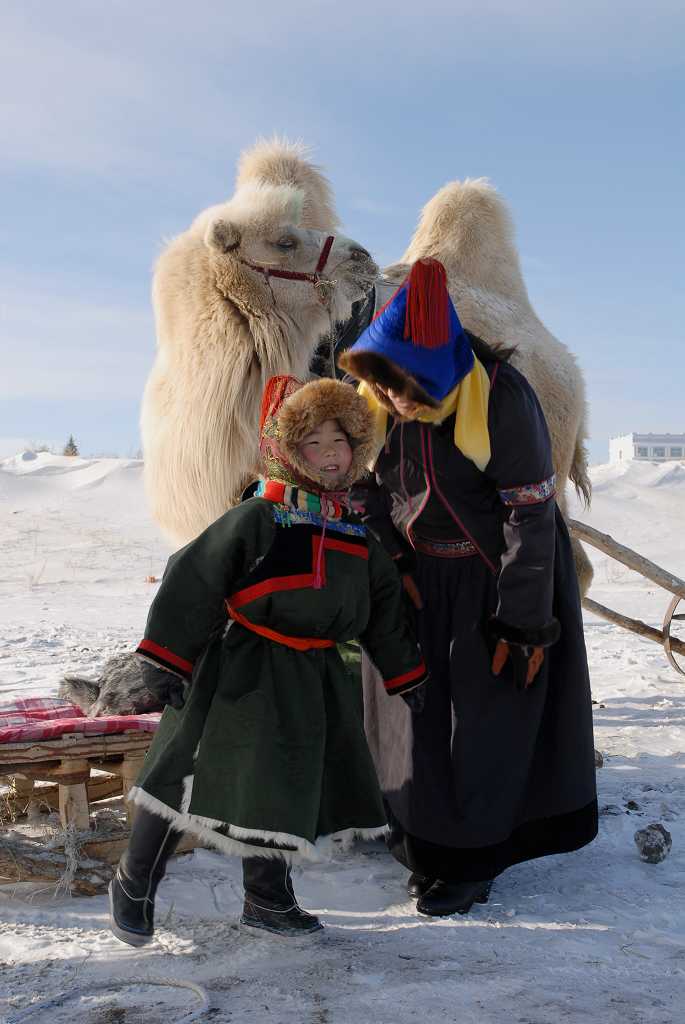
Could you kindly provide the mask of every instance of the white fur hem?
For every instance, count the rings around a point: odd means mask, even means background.
[[[284,833],[250,829],[197,815],[176,811],[141,788],[136,786],[130,790],[127,799],[170,822],[180,831],[193,834],[208,845],[226,854],[243,857],[260,856],[269,858],[280,857],[290,864],[306,861],[318,862],[330,860],[336,848],[348,849],[356,839],[373,839],[385,836],[388,831],[387,824],[371,828],[349,828],[318,838],[314,844],[304,838]],[[279,845],[274,848],[249,844],[250,839],[265,840]],[[219,827],[229,828],[231,835],[227,836],[215,830]]]

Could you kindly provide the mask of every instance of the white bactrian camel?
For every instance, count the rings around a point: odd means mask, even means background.
[[[299,145],[276,141],[259,143],[241,157],[235,193],[229,201],[201,212],[192,225],[165,248],[156,265],[153,286],[158,352],[144,392],[141,420],[147,491],[153,517],[176,547],[190,541],[240,499],[242,489],[258,472],[258,423],[262,392],[268,377],[279,373],[307,377],[310,361],[322,335],[350,314],[352,304],[371,290],[379,269],[362,245],[335,233],[337,222],[330,186]],[[133,653],[110,658],[97,681],[66,675],[59,691],[92,716],[151,710],[157,703],[146,687],[139,659]]]
[[[531,307],[514,241],[514,229],[508,208],[499,194],[484,178],[447,183],[424,207],[417,228],[400,263],[386,269],[384,276],[393,286],[377,286],[377,305],[382,304],[408,271],[410,264],[423,257],[437,257],[446,267],[450,292],[464,327],[489,344],[516,348],[511,361],[527,377],[537,394],[544,411],[550,431],[557,482],[557,500],[562,512],[566,514],[566,486],[569,479],[588,504],[591,492],[585,447],[587,414],[584,379],[573,353],[550,333]],[[586,593],[592,578],[591,563],[579,543],[574,540],[574,552],[582,595]]]
[[[363,246],[341,235],[334,235],[337,219],[328,182],[297,144],[274,141],[259,143],[241,157],[235,193],[229,201],[207,209],[162,252],[154,272],[153,297],[158,346],[156,359],[145,389],[141,419],[146,487],[153,517],[174,545],[186,544],[239,500],[243,487],[256,476],[258,465],[257,431],[261,396],[265,383],[274,373],[306,376],[314,349],[333,321],[346,319],[353,303],[370,290],[379,270]]]

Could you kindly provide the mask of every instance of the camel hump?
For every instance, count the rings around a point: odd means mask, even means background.
[[[454,277],[478,287],[500,292],[526,294],[514,241],[513,222],[506,204],[494,186],[485,178],[452,181],[443,186],[423,207],[415,233],[403,258],[403,263],[412,263],[418,259],[430,256],[441,260],[446,267],[450,281]]]
[[[303,193],[304,197],[300,226],[304,228],[332,232],[340,225],[336,210],[331,185],[321,169],[309,159],[310,151],[303,143],[275,137],[271,139],[261,139],[253,146],[241,153],[236,181],[236,190],[251,184],[285,185],[293,187]]]

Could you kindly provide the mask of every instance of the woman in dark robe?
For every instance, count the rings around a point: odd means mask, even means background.
[[[590,689],[579,594],[568,530],[555,502],[555,482],[547,424],[534,391],[501,350],[497,352],[463,329],[446,290],[444,268],[436,261],[420,261],[389,303],[338,363],[357,380],[376,417],[375,481],[357,494],[367,522],[393,557],[415,606],[418,637],[432,678],[422,707],[415,696],[412,709],[386,700],[374,666],[365,655],[363,668],[366,728],[391,823],[390,852],[411,871],[407,888],[424,914],[467,913],[474,902],[486,902],[491,881],[511,865],[537,857],[573,851],[592,841],[598,831]]]

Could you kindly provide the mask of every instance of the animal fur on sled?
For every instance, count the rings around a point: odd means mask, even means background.
[[[136,714],[163,710],[161,704],[144,684],[142,660],[134,653],[125,653],[108,659],[99,677],[95,679],[71,675],[65,676],[59,685],[59,696],[69,700],[90,717]],[[163,671],[148,664],[147,671]]]

